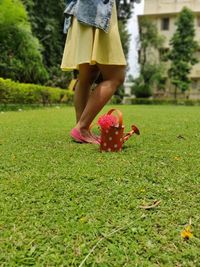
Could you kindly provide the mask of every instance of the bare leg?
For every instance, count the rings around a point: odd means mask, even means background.
[[[112,96],[119,86],[124,82],[125,74],[125,66],[104,65],[98,64],[98,67],[103,76],[103,82],[98,85],[95,89],[90,95],[84,110],[75,128],[84,136],[89,137],[89,130],[88,130],[91,123],[96,116]]]
[[[99,73],[97,66],[91,66],[88,64],[81,64],[80,67],[80,73],[78,78],[78,82],[75,88],[74,105],[75,103],[76,118],[77,122],[78,122],[85,108],[88,101],[89,96],[91,91],[91,87],[97,77],[98,77]]]

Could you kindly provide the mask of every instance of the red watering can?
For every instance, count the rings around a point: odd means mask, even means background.
[[[138,128],[134,125],[131,126],[132,130],[126,134],[124,134],[124,128],[122,116],[122,112],[116,109],[110,109],[107,114],[100,117],[98,121],[99,126],[100,124],[101,130],[101,134],[100,151],[113,152],[117,152],[122,150],[122,147],[125,142],[134,134],[135,134],[139,135],[140,133]],[[118,115],[118,117],[112,115],[113,112],[116,112]]]

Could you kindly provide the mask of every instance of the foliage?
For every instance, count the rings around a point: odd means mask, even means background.
[[[0,78],[0,104],[42,104],[44,105],[56,103],[71,103],[73,98],[73,92],[66,90],[44,86],[32,84],[23,84],[18,82],[14,82],[8,79],[4,80],[5,79]]]
[[[53,86],[58,86],[64,88],[66,88],[71,78],[71,73],[67,72],[62,72],[60,68],[62,57],[65,39],[66,37],[63,33],[63,25],[64,17],[63,10],[64,12],[65,0],[58,0],[55,5],[55,0],[46,0],[40,1],[26,0],[22,0],[26,7],[28,12],[34,35],[39,39],[40,43],[43,47],[43,54],[44,64],[48,72],[49,76],[48,82],[45,84]]]
[[[125,131],[134,123],[141,129],[141,136],[129,139],[121,153],[99,153],[99,146],[79,144],[72,142],[69,133],[75,122],[74,109],[70,107],[29,111],[0,113],[0,226],[1,246],[0,261],[5,266],[17,267],[22,266],[78,266],[102,237],[103,240],[89,256],[84,266],[120,267],[125,266],[199,266],[200,235],[199,220],[200,209],[199,204],[199,194],[200,152],[198,148],[200,141],[200,109],[195,107],[149,106],[119,106],[124,115]],[[193,238],[186,242],[182,240],[181,233],[191,217]],[[140,208],[157,200],[161,200],[161,204],[156,208],[147,210]],[[117,231],[108,238],[104,238],[115,230]],[[106,107],[103,114],[111,107]]]
[[[138,45],[140,49],[140,61],[141,69],[147,63],[149,56],[150,58],[150,53],[154,53],[155,55],[155,51],[158,51],[158,49],[162,48],[165,40],[164,36],[160,35],[158,31],[157,26],[148,18],[144,17],[140,19],[140,32],[139,43]]]
[[[42,62],[41,49],[40,45],[37,39],[33,37],[27,15],[25,10],[23,6],[19,0],[14,1],[10,0],[4,0],[0,2],[1,13],[0,26],[0,76],[12,78],[12,79],[27,82],[44,82],[48,77],[47,73],[44,67]]]
[[[56,5],[54,0],[33,1],[29,0],[23,0],[23,2],[27,8],[29,15],[32,27],[33,32],[37,37],[44,48],[43,53],[45,66],[48,68],[60,65],[63,49],[63,45],[65,37],[64,37],[62,29],[63,29],[63,23],[64,17],[63,13],[64,7],[64,1],[62,0],[56,1]]]
[[[122,84],[117,90],[110,100],[109,103],[112,104],[122,104],[125,92],[124,94],[124,87]]]
[[[139,42],[140,54],[140,75],[136,80],[135,78],[134,84],[132,90],[136,97],[148,97],[152,96],[153,92],[153,88],[159,86],[161,83],[162,78],[164,74],[164,65],[158,62],[158,60],[153,60],[153,58],[156,58],[156,52],[163,46],[164,40],[163,36],[159,35],[157,27],[150,19],[143,17],[140,21],[140,38]]]
[[[140,76],[136,79],[135,78],[134,83],[132,89],[132,93],[135,94],[136,97],[141,98],[148,97],[152,96],[153,92],[152,91],[153,87],[158,87],[159,89],[159,84],[161,83],[164,71],[164,68],[162,64],[156,65],[155,63],[154,65],[148,64],[146,63],[141,70]]]
[[[141,74],[137,79],[136,78],[132,87],[132,93],[138,98],[147,98],[151,96],[152,96],[152,88],[148,85],[144,83],[144,78]]]
[[[176,23],[177,29],[174,35],[171,40],[170,45],[172,46],[171,50],[168,55],[168,58],[171,62],[171,66],[168,72],[171,79],[171,83],[175,86],[175,90],[174,95],[176,99],[177,89],[179,89],[183,92],[189,89],[190,85],[190,80],[189,75],[191,71],[193,65],[195,65],[198,61],[196,55],[197,50],[198,52],[199,46],[195,38],[195,34],[194,17],[193,12],[189,9],[185,7],[180,13]]]
[[[134,3],[139,3],[142,1],[140,0],[116,0],[117,6],[118,16],[119,20],[120,20],[126,23],[128,19],[130,19],[133,9]]]
[[[49,69],[50,73],[50,79],[44,84],[47,86],[55,87],[59,87],[65,89],[69,86],[70,82],[73,77],[73,73],[64,71],[66,72],[60,70],[60,66],[55,66]]]
[[[172,105],[189,106],[200,106],[200,100],[196,100],[180,99],[168,99],[150,98],[134,98],[130,99],[131,104],[140,105]]]
[[[0,25],[7,25],[16,24],[17,26],[22,25],[28,27],[27,14],[23,6],[19,0],[14,1],[14,2],[10,0],[3,0],[0,2],[1,14],[0,21]]]

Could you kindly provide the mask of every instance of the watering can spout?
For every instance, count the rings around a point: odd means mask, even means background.
[[[138,128],[134,125],[132,125],[131,128],[132,130],[126,134],[124,136],[124,143],[134,134],[140,135],[140,132]]]

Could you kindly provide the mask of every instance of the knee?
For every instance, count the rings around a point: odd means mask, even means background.
[[[121,74],[115,77],[113,77],[112,82],[115,84],[116,88],[116,89],[122,85],[123,85],[123,84],[125,80],[125,73],[121,73]]]

